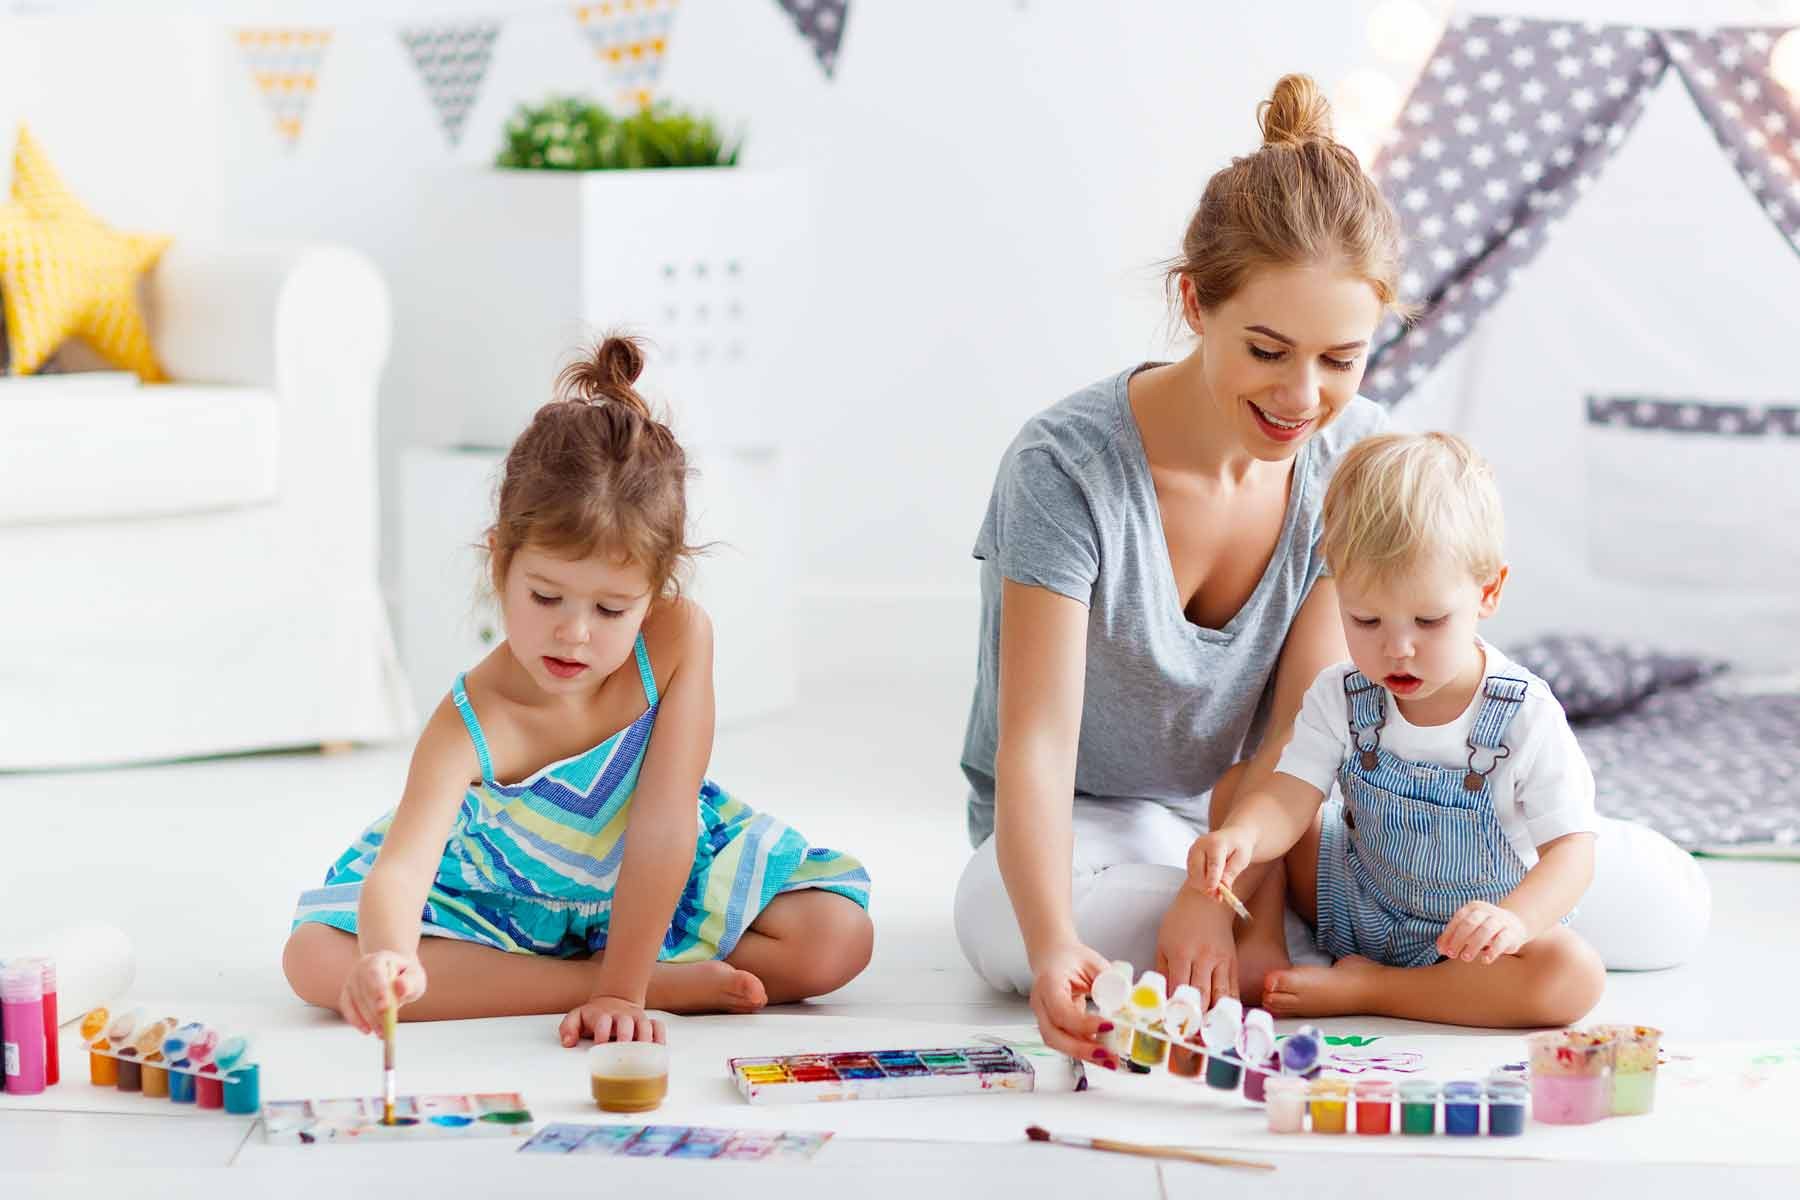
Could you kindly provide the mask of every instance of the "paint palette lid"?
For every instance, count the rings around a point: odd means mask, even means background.
[[[1133,976],[1133,965],[1123,960],[1114,960],[1095,979],[1091,988],[1091,995],[1096,1005],[1104,1014],[1111,1015],[1125,1009],[1128,1000]]]

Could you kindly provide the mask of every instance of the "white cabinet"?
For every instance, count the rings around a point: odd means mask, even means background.
[[[794,634],[779,452],[771,449],[687,448],[696,474],[689,486],[690,542],[718,544],[694,564],[687,593],[708,611],[715,628],[715,687],[720,724],[776,711],[795,698]],[[403,455],[400,632],[402,657],[421,715],[429,714],[448,691],[455,675],[478,661],[505,636],[486,580],[481,541],[492,517],[502,453],[492,449],[413,449]]]

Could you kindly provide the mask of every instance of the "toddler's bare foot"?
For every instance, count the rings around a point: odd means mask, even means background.
[[[1264,1006],[1267,978],[1273,973],[1291,967],[1284,936],[1278,928],[1274,939],[1260,932],[1246,937],[1237,947],[1239,987],[1243,1003],[1247,1006]]]
[[[752,973],[738,969],[722,960],[688,963],[660,963],[653,968],[646,995],[646,1007],[677,1013],[748,1013],[763,1008],[767,1002],[767,993],[761,980]]]
[[[1371,994],[1384,967],[1362,956],[1347,956],[1331,967],[1311,966],[1289,967],[1272,972],[1267,978],[1262,999],[1264,1008],[1278,1017],[1310,1017],[1361,1014],[1372,1011]]]

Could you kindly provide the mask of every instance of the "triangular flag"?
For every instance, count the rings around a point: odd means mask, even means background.
[[[300,136],[306,111],[316,90],[323,58],[332,38],[330,29],[259,28],[236,30],[235,38],[256,86],[273,114],[277,131],[291,150]]]
[[[575,5],[575,15],[599,59],[605,64],[609,79],[619,91],[619,99],[625,107],[646,106],[652,101],[667,50],[678,0],[604,0],[606,2]]]
[[[447,24],[401,28],[398,36],[414,62],[452,147],[459,144],[465,119],[475,103],[492,58],[492,49],[501,27],[496,22],[468,24]]]
[[[834,75],[836,57],[843,34],[849,0],[778,0],[781,6],[790,16],[799,30],[810,43],[828,79]]]

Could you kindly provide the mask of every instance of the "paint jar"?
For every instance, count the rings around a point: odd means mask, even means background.
[[[1090,993],[1096,1006],[1110,1028],[1099,1035],[1098,1041],[1115,1059],[1122,1062],[1129,1056],[1132,1031],[1129,1025],[1128,1005],[1133,975],[1133,965],[1123,960],[1114,960],[1094,980]]]
[[[1281,1065],[1279,1055],[1272,1053],[1260,1063],[1247,1063],[1245,1067],[1243,1094],[1247,1100],[1257,1103],[1265,1102],[1267,1085],[1271,1078],[1279,1074]]]
[[[195,1102],[198,1109],[221,1109],[223,1105],[223,1082],[210,1063],[200,1068],[195,1080]]]
[[[43,1092],[46,1082],[46,1047],[43,1012],[43,975],[37,960],[14,960],[0,970],[0,1028],[3,1032],[4,1072],[4,1090],[9,1094],[32,1095]]]
[[[1323,1050],[1323,1039],[1318,1029],[1312,1026],[1303,1026],[1282,1042],[1279,1051],[1283,1072],[1308,1079],[1319,1070],[1318,1062]]]
[[[33,959],[38,965],[42,974],[43,1030],[46,1044],[45,1065],[45,1086],[55,1086],[60,1080],[59,1027],[57,1011],[58,988],[55,962],[46,956]]]
[[[1357,1134],[1386,1134],[1392,1133],[1392,1111],[1397,1088],[1393,1081],[1382,1079],[1358,1080],[1353,1089],[1355,1104]]]
[[[1294,1076],[1276,1076],[1267,1081],[1265,1091],[1268,1131],[1272,1133],[1299,1133],[1303,1131],[1306,1096],[1308,1085],[1306,1081]]]
[[[92,1043],[89,1056],[90,1082],[96,1086],[115,1087],[117,1083],[118,1061],[109,1054],[100,1051],[110,1051],[110,1044],[102,1037]]]
[[[144,1059],[141,1069],[141,1084],[142,1092],[146,1097],[165,1098],[169,1095],[169,1073],[164,1063],[165,1062],[159,1050]]]
[[[1486,1096],[1488,1112],[1488,1132],[1490,1136],[1518,1136],[1523,1133],[1528,1085],[1516,1076],[1497,1074],[1490,1077],[1486,1084]]]
[[[1398,1093],[1401,1112],[1401,1132],[1406,1135],[1429,1136],[1436,1132],[1437,1122],[1437,1109],[1440,1096],[1440,1086],[1433,1080],[1409,1080],[1399,1084]]]
[[[1163,1029],[1171,1036],[1167,1064],[1170,1075],[1191,1079],[1200,1075],[1205,1068],[1206,1052],[1195,1045],[1202,1014],[1202,1002],[1197,989],[1190,983],[1176,988],[1165,1009]]]
[[[1238,1088],[1243,1076],[1242,1065],[1235,1051],[1227,1050],[1221,1053],[1212,1053],[1207,1057],[1205,1067],[1205,1081],[1208,1086],[1220,1090],[1234,1090]]]
[[[116,1062],[116,1089],[120,1092],[142,1092],[142,1065],[133,1048],[127,1046],[118,1051],[119,1056]]]
[[[1126,1065],[1135,1073],[1147,1073],[1164,1062],[1169,1044],[1162,1035],[1165,1000],[1166,979],[1158,972],[1146,971],[1131,991],[1128,1010],[1135,1029],[1131,1041],[1130,1055]]]
[[[1459,1080],[1446,1083],[1443,1088],[1444,1132],[1451,1136],[1475,1136],[1480,1133],[1481,1117],[1481,1106],[1484,1090],[1482,1084],[1476,1081]]]
[[[1547,1124],[1586,1124],[1608,1116],[1612,1106],[1612,1077],[1616,1043],[1610,1038],[1574,1030],[1539,1033],[1528,1037],[1533,1118]]]
[[[660,1043],[634,1041],[597,1044],[589,1052],[590,1091],[595,1102],[604,1112],[633,1113],[653,1110],[661,1104],[668,1090],[669,1059],[667,1046]]]
[[[1346,1132],[1350,1086],[1346,1080],[1335,1076],[1321,1076],[1308,1082],[1307,1093],[1313,1133],[1318,1134],[1341,1134]]]
[[[196,1083],[195,1076],[189,1072],[190,1060],[182,1059],[172,1063],[169,1075],[169,1098],[174,1103],[196,1103]]]
[[[258,1065],[252,1064],[238,1069],[223,1082],[223,1104],[226,1112],[235,1114],[254,1115],[260,1110],[260,1070]]]
[[[1170,1042],[1167,1064],[1169,1073],[1174,1076],[1191,1079],[1199,1077],[1207,1061],[1204,1052],[1179,1042]]]
[[[1656,1028],[1633,1025],[1599,1025],[1591,1028],[1590,1032],[1612,1038],[1615,1046],[1611,1115],[1639,1115],[1649,1113],[1653,1107],[1662,1031]]]

